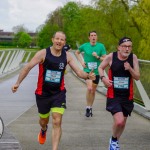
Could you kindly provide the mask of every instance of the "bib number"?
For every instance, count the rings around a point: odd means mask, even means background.
[[[95,69],[97,69],[97,62],[88,62],[88,68],[92,70]]]
[[[129,87],[129,77],[114,77],[114,88],[123,89],[128,89]]]
[[[50,82],[60,83],[61,73],[62,72],[58,71],[46,70],[46,72],[45,81]]]

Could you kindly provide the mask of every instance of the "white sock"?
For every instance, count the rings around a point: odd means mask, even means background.
[[[88,109],[92,108],[90,106],[86,106],[86,110],[88,107]]]

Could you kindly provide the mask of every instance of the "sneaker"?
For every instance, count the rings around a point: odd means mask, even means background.
[[[44,131],[41,129],[40,133],[38,135],[38,141],[40,144],[44,144],[46,140],[46,135],[47,129]],[[48,127],[47,126],[47,128],[48,128]]]
[[[88,107],[86,110],[86,114],[85,115],[86,117],[90,117],[91,116],[92,117],[93,116],[92,109],[92,108],[89,109]]]
[[[118,141],[112,141],[112,139],[110,139],[109,146],[109,150],[120,150],[119,144]]]

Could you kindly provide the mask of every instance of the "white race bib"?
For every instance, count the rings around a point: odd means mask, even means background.
[[[45,81],[50,82],[60,83],[61,73],[62,72],[58,71],[46,70]]]
[[[88,62],[88,68],[92,70],[93,69],[97,69],[97,62]]]
[[[114,88],[124,89],[128,89],[129,87],[129,77],[114,77]]]

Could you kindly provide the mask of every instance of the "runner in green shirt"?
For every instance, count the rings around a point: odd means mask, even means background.
[[[93,81],[88,79],[89,80],[86,80],[87,89],[86,98],[87,101],[86,112],[85,116],[88,117],[92,116],[93,115],[92,111],[92,107],[95,97],[95,93],[97,86],[99,82],[99,78],[98,67],[103,59],[105,58],[106,54],[106,50],[104,44],[97,42],[97,35],[96,31],[93,31],[89,32],[89,41],[91,41],[86,43],[82,45],[81,45],[75,53],[76,56],[79,61],[83,67],[83,70],[88,73],[89,72],[92,70],[93,70],[96,76],[96,80]],[[80,53],[83,53],[83,59],[80,54]]]

